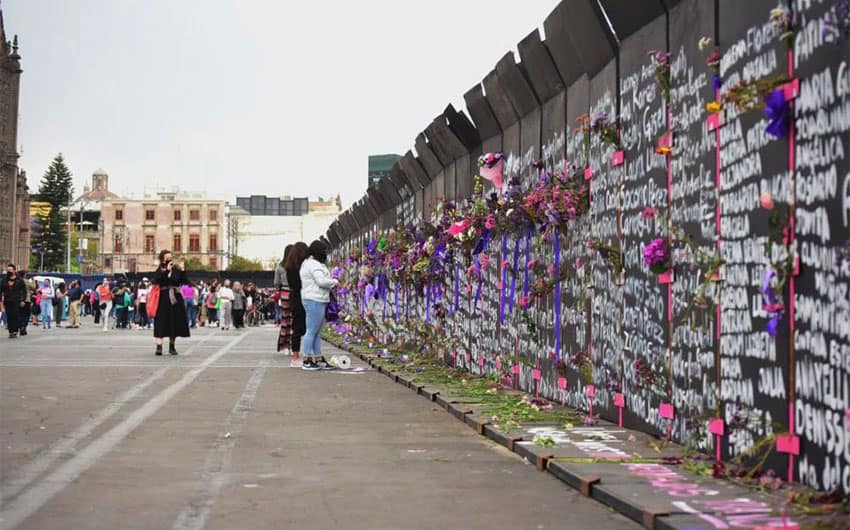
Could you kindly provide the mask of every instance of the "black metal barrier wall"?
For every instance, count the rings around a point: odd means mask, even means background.
[[[415,139],[414,146],[393,169],[393,177],[372,189],[333,224],[327,236],[339,258],[396,224],[426,219],[438,197],[469,197],[480,153],[503,151],[509,173],[533,181],[537,159],[556,169],[568,162],[590,167],[591,209],[559,256],[572,263],[590,238],[621,249],[623,273],[592,262],[589,290],[578,273],[563,280],[560,310],[551,301],[534,311],[545,332],[533,351],[523,351],[518,386],[587,410],[589,383],[595,390],[593,410],[616,422],[622,410],[624,425],[688,442],[715,415],[726,423],[723,437],[706,436],[700,447],[709,452],[718,439],[725,458],[741,455],[764,438],[778,437],[768,465],[784,477],[790,465],[795,480],[823,490],[839,488],[850,493],[850,199],[850,42],[840,0],[792,0],[793,26],[771,19],[776,0],[600,0],[565,0],[543,21],[544,40],[536,29],[519,43],[520,64],[507,53],[483,80],[464,94],[468,115],[449,106]],[[669,281],[649,272],[642,262],[644,245],[665,231],[645,218],[646,206],[657,208],[669,224],[686,233],[697,247],[715,252],[726,264],[711,277],[716,298],[694,305],[692,294],[706,273],[705,267],[677,267]],[[480,311],[458,312],[453,332],[464,338],[458,356],[508,353],[519,330],[514,318],[499,319],[499,273],[485,277]],[[772,121],[760,110],[739,110],[729,101],[719,113],[705,105],[749,82],[788,76],[780,86],[791,117],[787,136],[765,134]],[[766,300],[765,271],[772,258],[762,248],[771,237],[792,249],[794,256],[780,311]],[[589,150],[573,132],[578,117],[603,113],[618,126],[622,145],[622,162],[595,136]],[[557,335],[564,359],[586,351],[593,363],[592,382],[570,367],[564,389],[551,357]],[[643,364],[667,369],[673,386],[666,397],[638,383],[633,367]],[[656,79],[652,51],[669,53],[669,98],[665,96]],[[403,298],[411,314],[423,316],[425,299]],[[502,259],[513,259],[518,242],[510,240],[505,254],[497,243],[491,251]],[[622,375],[622,386],[613,390],[606,382],[613,372]]]

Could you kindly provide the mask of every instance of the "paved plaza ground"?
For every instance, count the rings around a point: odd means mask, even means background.
[[[359,529],[562,528],[625,529],[639,526],[578,493],[467,428],[437,407],[373,371],[309,372],[289,368],[289,358],[274,352],[276,329],[270,326],[242,331],[197,330],[191,339],[178,341],[179,356],[154,357],[150,331],[100,330],[87,321],[82,329],[31,330],[29,337],[0,341],[0,528],[45,529],[254,529]],[[354,360],[354,368],[368,368]]]

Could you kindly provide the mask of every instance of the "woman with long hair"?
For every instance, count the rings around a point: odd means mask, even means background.
[[[316,240],[311,243],[308,250],[308,257],[304,261],[300,269],[300,278],[302,283],[301,296],[306,316],[303,352],[305,357],[302,368],[306,370],[317,370],[326,367],[321,351],[321,328],[324,322],[325,311],[330,299],[330,292],[338,283],[338,279],[332,278],[326,265],[327,257],[327,247],[323,242]]]
[[[307,256],[308,248],[305,242],[298,242],[293,244],[285,260],[284,264],[289,292],[289,306],[291,310],[291,343],[292,358],[289,366],[296,368],[302,367],[301,352],[301,342],[306,330],[306,316],[301,297],[302,282],[300,276],[300,270],[303,262]]]
[[[188,281],[186,274],[181,265],[173,262],[171,252],[163,249],[159,254],[160,265],[154,274],[152,283],[159,286],[160,291],[158,304],[154,320],[154,334],[156,345],[156,355],[162,355],[163,338],[169,337],[169,354],[178,355],[175,346],[176,337],[189,337],[190,335],[185,305],[180,287],[186,285]]]
[[[42,329],[50,329],[53,312],[53,302],[55,294],[49,279],[45,279],[43,282],[41,287],[38,292],[38,304],[40,309]]]

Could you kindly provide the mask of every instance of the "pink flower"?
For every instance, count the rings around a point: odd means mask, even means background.
[[[583,266],[584,265],[581,259],[582,258],[576,258],[575,262],[574,263],[574,268],[577,269],[581,269]]]
[[[501,269],[504,270],[509,269],[510,267],[510,263],[507,261],[509,260],[503,260],[501,263]]]
[[[497,289],[501,291],[504,287],[504,285],[502,281],[501,280],[497,282]]]
[[[549,265],[547,268],[547,273],[551,276],[553,276],[555,272],[554,265]]]
[[[527,267],[530,269],[535,269],[539,263],[537,259],[533,259],[528,262]]]
[[[478,273],[474,265],[472,266],[470,266],[467,270],[467,274],[470,276],[477,276]]]
[[[530,303],[530,298],[527,296],[522,296],[518,301],[518,303],[519,307],[524,308],[528,307]]]
[[[641,216],[644,219],[649,219],[655,216],[658,212],[659,211],[655,208],[651,207],[647,207],[642,211]]]
[[[760,195],[759,200],[761,207],[767,210],[772,210],[774,207],[774,198],[770,192],[765,192]]]
[[[457,235],[466,231],[469,227],[471,223],[467,218],[463,220],[458,222],[453,223],[446,232],[450,235]]]
[[[481,254],[479,258],[479,263],[482,268],[486,268],[490,265],[491,261],[490,257],[489,256],[485,254]]]
[[[493,229],[496,225],[496,220],[495,216],[491,214],[492,215],[488,215],[485,221],[485,228],[489,229]]]

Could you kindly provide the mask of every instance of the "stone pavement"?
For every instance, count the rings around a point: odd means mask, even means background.
[[[114,330],[104,333],[87,322],[82,329],[33,330],[28,338],[0,341],[0,529],[125,528],[172,528],[176,529],[331,528],[592,528],[596,530],[638,528],[634,523],[574,491],[498,445],[479,436],[439,408],[371,370],[359,372],[306,372],[288,368],[289,358],[273,352],[277,330],[270,326],[241,332],[199,329],[190,340],[178,341],[179,356],[154,357],[150,332]]]

